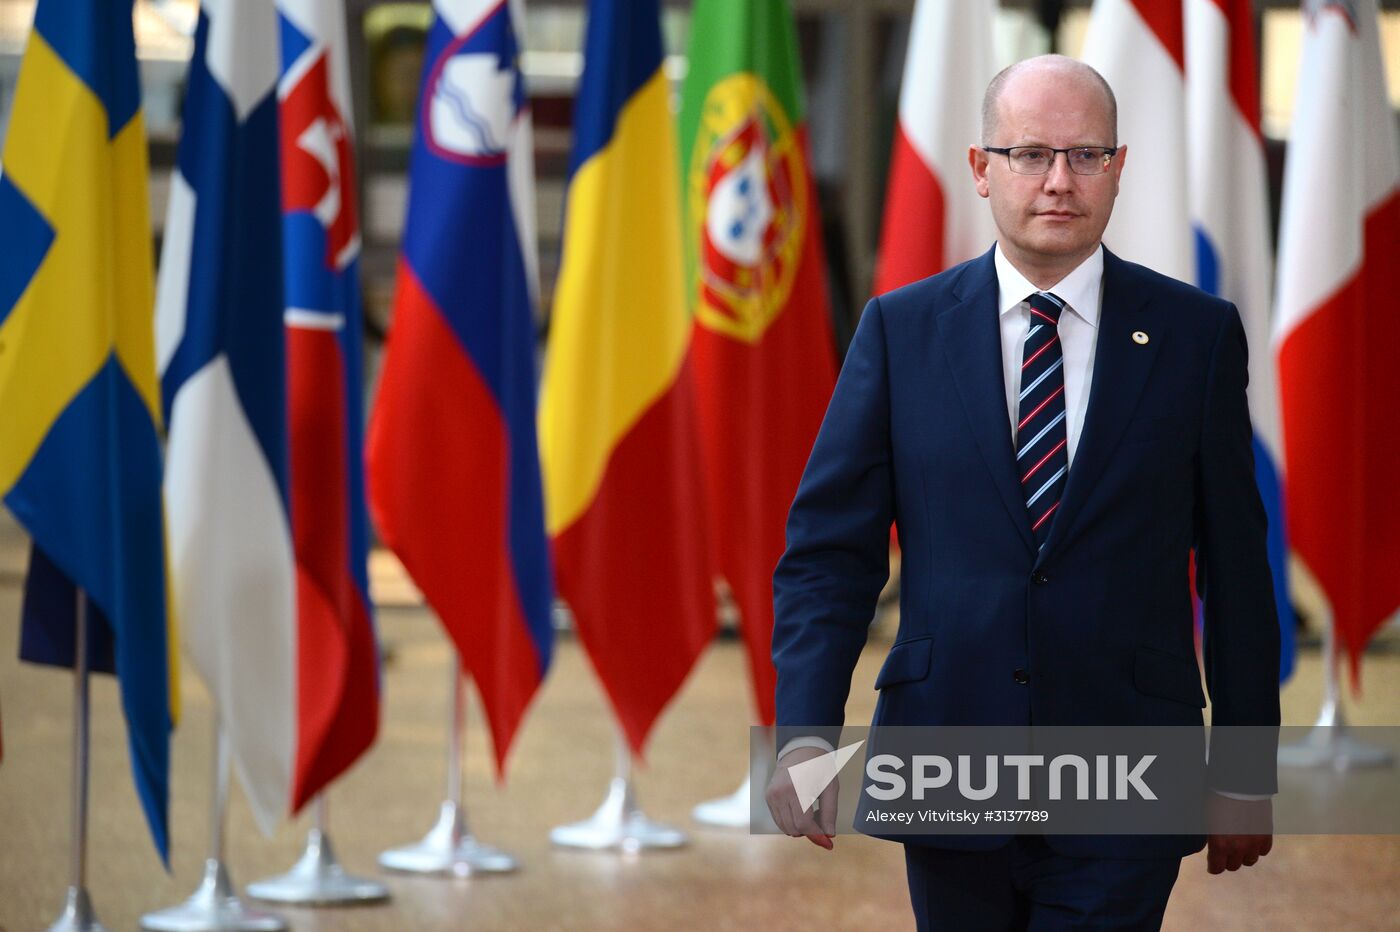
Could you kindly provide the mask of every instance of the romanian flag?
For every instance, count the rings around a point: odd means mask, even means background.
[[[384,542],[396,553],[451,637],[482,698],[500,773],[515,732],[550,663],[552,647],[550,572],[535,429],[534,307],[537,293],[531,123],[519,61],[523,11],[517,2],[438,0],[428,42],[421,104],[409,171],[411,192],[394,304],[394,318],[369,432],[368,452],[371,506]]]
[[[159,853],[168,861],[167,796],[175,646],[167,592],[160,442],[161,396],[156,370],[147,152],[133,35],[132,3],[113,0],[41,0],[22,61],[0,174],[0,497],[34,539],[38,577],[28,581],[21,659],[56,664],[72,663],[73,587],[81,587],[96,610],[87,615],[96,640],[109,640],[120,685],[136,787]],[[47,597],[57,610],[41,610]]]
[[[710,517],[719,567],[740,609],[760,724],[773,723],[775,676],[771,658],[773,571],[783,551],[785,520],[835,383],[835,352],[830,326],[819,213],[811,174],[794,23],[786,0],[697,0],[692,19],[689,67],[683,89],[680,141],[684,164],[681,183],[685,245],[685,293],[694,318],[694,356]]]
[[[362,449],[362,309],[359,278],[360,237],[344,4],[330,0],[277,0],[282,65],[277,89],[283,222],[292,524],[296,562],[296,750],[291,802],[295,812],[356,761],[376,738],[379,716],[378,652],[369,598],[367,564],[369,541]]]
[[[656,1],[595,0],[590,5],[583,72],[575,106],[575,136],[568,180],[562,262],[553,311],[539,417],[549,531],[552,536],[559,589],[573,611],[577,628],[633,750],[639,753],[658,715],[677,691],[716,628],[713,590],[703,533],[704,516],[690,359],[690,325],[683,302],[676,149]]]

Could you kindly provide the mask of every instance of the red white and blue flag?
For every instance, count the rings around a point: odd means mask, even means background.
[[[1120,192],[1104,237],[1105,244],[1119,255],[1187,283],[1196,281],[1194,246],[1190,219],[1187,180],[1185,49],[1182,0],[1095,0],[1081,58],[1099,71],[1112,87],[1119,105],[1118,143],[1128,146],[1128,165],[1122,176]]]
[[[289,505],[287,408],[278,155],[276,15],[272,0],[206,1],[201,8],[187,84],[182,133],[172,180],[156,299],[156,344],[168,438],[164,485],[173,594],[185,649],[209,690],[232,748],[233,762],[259,824],[268,833],[288,810],[294,765],[295,629],[295,570]]]
[[[1276,338],[1290,544],[1306,572],[1298,575],[1321,600],[1356,681],[1361,653],[1372,635],[1400,605],[1400,433],[1388,425],[1396,391],[1391,339],[1400,321],[1400,146],[1387,95],[1376,0],[1309,0],[1303,4],[1305,26],[1296,101],[1283,186],[1277,278]]]
[[[297,564],[297,735],[292,807],[295,811],[349,767],[373,743],[379,720],[379,673],[367,578],[368,533],[362,462],[362,311],[358,264],[360,246],[344,4],[330,0],[277,0],[280,25],[281,65],[278,87],[281,148],[286,324],[289,383],[292,524]]]
[[[393,323],[369,431],[370,498],[377,526],[443,623],[480,693],[501,771],[514,734],[550,663],[552,588],[536,437],[533,311],[537,301],[531,120],[519,61],[523,21],[523,5],[503,0],[437,0],[427,46],[423,86],[410,166],[410,197],[395,298]]]
[[[1272,269],[1266,163],[1260,121],[1260,104],[1251,0],[1185,0],[1189,187],[1199,287],[1233,302],[1241,315],[1249,346],[1249,404],[1253,426],[1256,479],[1268,517],[1268,549],[1282,638],[1280,680],[1290,676],[1294,662],[1294,621],[1288,587],[1288,553],[1280,475],[1282,453],[1275,366],[1271,345],[1272,311]]]

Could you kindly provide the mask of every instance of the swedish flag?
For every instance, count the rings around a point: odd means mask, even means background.
[[[59,574],[86,592],[108,629],[120,682],[135,783],[158,850],[167,860],[167,800],[174,638],[170,635],[161,485],[160,406],[153,328],[153,267],[147,184],[147,145],[141,110],[130,0],[40,0],[19,75],[0,173],[0,496]],[[67,661],[30,645],[62,643],[67,632],[25,630],[25,659]],[[71,630],[71,616],[39,614],[30,605],[25,623]]]

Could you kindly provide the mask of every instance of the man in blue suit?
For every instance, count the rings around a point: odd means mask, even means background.
[[[1086,64],[1046,55],[1010,67],[989,85],[983,108],[983,145],[970,148],[972,176],[1000,231],[996,246],[981,257],[871,301],[864,312],[788,520],[788,547],[774,576],[778,722],[784,745],[766,798],[780,828],[830,849],[836,822],[834,786],[810,812],[799,805],[787,768],[830,750],[822,735],[841,725],[850,679],[888,571],[888,529],[897,522],[903,551],[900,629],[877,680],[876,725],[1201,725],[1205,698],[1195,657],[1188,561],[1193,547],[1205,609],[1205,675],[1215,725],[1278,725],[1278,631],[1265,545],[1265,515],[1254,483],[1244,333],[1233,305],[1113,255],[1101,244],[1128,151],[1116,141],[1116,104],[1107,83]],[[1182,858],[1208,843],[1200,836],[1050,836],[925,838],[905,846],[910,893],[920,929],[1158,928]],[[1267,819],[1276,779],[1270,766],[1246,785],[1212,785],[1209,808]],[[1271,835],[1210,834],[1210,873],[1252,865],[1271,848]]]

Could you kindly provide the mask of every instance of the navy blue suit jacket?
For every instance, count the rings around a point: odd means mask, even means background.
[[[1205,701],[1195,654],[1187,559],[1195,546],[1205,609],[1205,674],[1214,724],[1278,725],[1278,624],[1265,545],[1266,518],[1254,480],[1244,332],[1234,305],[1105,252],[1103,298],[1086,420],[1048,541],[1037,553],[1019,481],[1005,394],[993,252],[871,301],[863,314],[789,516],[786,551],[775,572],[774,655],[780,735],[841,726],[852,673],[888,571],[890,522],[897,522],[903,556],[899,631],[877,679],[876,725],[1200,725]],[[1189,853],[1204,844],[1201,836],[1055,838],[1063,854],[1145,856]],[[1243,793],[1273,793],[1271,766],[1248,785],[1214,786]],[[987,848],[1005,838],[924,839],[948,847]]]

